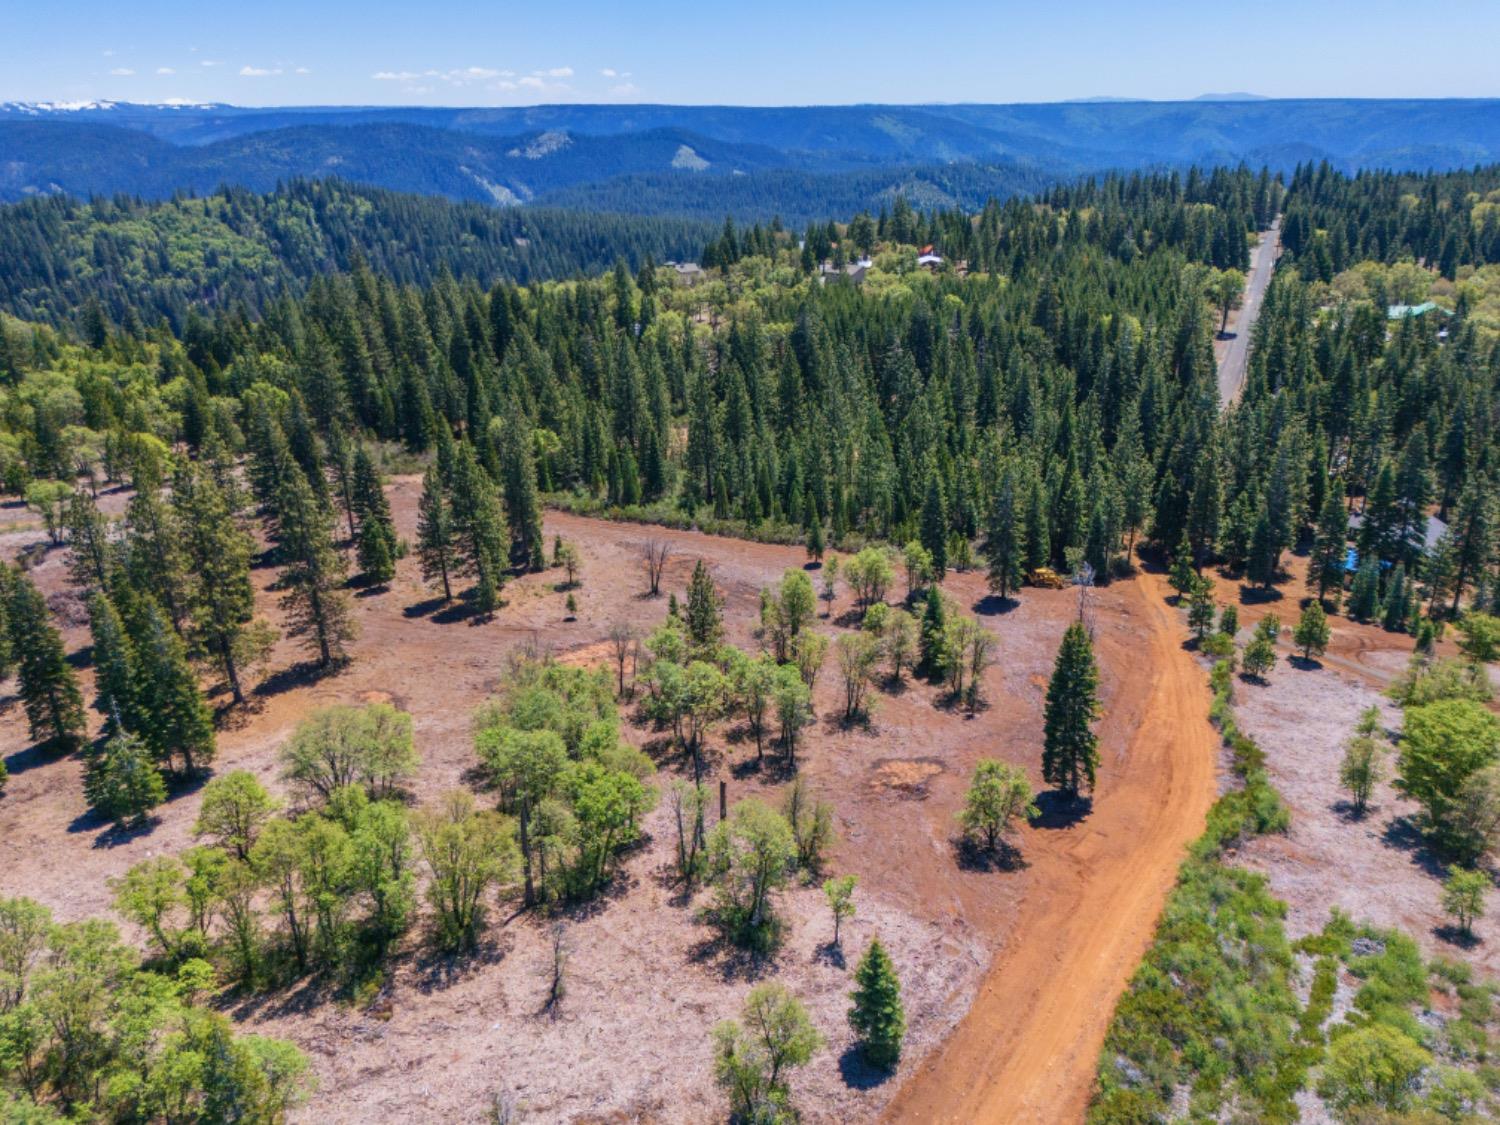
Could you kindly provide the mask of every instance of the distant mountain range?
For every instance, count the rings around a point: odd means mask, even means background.
[[[562,105],[510,108],[335,107],[248,108],[223,105],[144,105],[125,103],[0,103],[0,200],[45,193],[130,194],[151,198],[233,184],[264,191],[289,178],[329,175],[397,190],[509,205],[543,204],[702,215],[825,217],[840,207],[874,205],[910,187],[933,205],[971,202],[1102,169],[1239,163],[1288,170],[1300,162],[1326,160],[1346,172],[1365,167],[1438,170],[1500,160],[1500,100],[1269,100],[1235,92],[1178,103],[1096,100],[1054,104],[789,107],[785,108],[645,105]]]

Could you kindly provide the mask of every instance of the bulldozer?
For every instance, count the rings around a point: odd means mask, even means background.
[[[1027,579],[1028,584],[1035,587],[1049,589],[1064,589],[1067,584],[1064,578],[1050,567],[1039,567],[1029,572]]]

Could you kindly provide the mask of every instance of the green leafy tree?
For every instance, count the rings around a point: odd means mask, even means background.
[[[878,938],[872,939],[855,972],[856,987],[851,996],[852,1004],[848,1017],[862,1055],[870,1065],[886,1071],[894,1070],[899,1061],[906,1029],[904,1010],[900,996],[900,986],[891,958]]]
[[[752,948],[764,950],[775,946],[781,929],[774,908],[775,893],[785,885],[796,858],[796,843],[788,819],[756,798],[748,798],[731,807],[728,817],[715,826],[708,839],[708,862],[716,893],[715,920],[731,939]]]
[[[1454,818],[1464,784],[1473,775],[1500,758],[1500,721],[1482,705],[1469,699],[1446,699],[1407,708],[1398,759],[1400,788],[1423,806],[1425,826],[1444,843],[1455,843]]]
[[[747,996],[739,1021],[724,1021],[713,1028],[716,1083],[727,1092],[732,1112],[738,1120],[768,1122],[789,1120],[792,1114],[787,1083],[788,1071],[807,1064],[824,1042],[802,1004],[781,984],[773,981],[756,985]]]
[[[966,835],[982,841],[984,847],[992,852],[997,849],[1017,817],[1031,818],[1040,815],[1029,780],[1021,768],[993,759],[982,759],[978,764],[965,797],[964,807],[958,818]]]
[[[552,730],[526,731],[503,727],[486,727],[477,732],[476,743],[480,756],[493,776],[506,790],[514,804],[518,816],[519,840],[523,872],[525,905],[532,906],[536,900],[534,873],[538,847],[534,840],[531,825],[536,810],[556,789],[568,765],[567,749],[561,737]]]
[[[248,859],[259,831],[280,807],[280,803],[266,791],[254,774],[244,770],[236,770],[210,780],[204,788],[198,817],[193,829],[194,835],[209,837],[220,847],[242,861]]]
[[[1369,1108],[1401,1113],[1410,1106],[1416,1079],[1432,1062],[1431,1054],[1397,1028],[1385,1023],[1373,1023],[1333,1039],[1318,1084],[1319,1093],[1335,1111],[1344,1113]]]
[[[487,893],[499,885],[512,882],[520,863],[512,827],[496,812],[476,811],[471,794],[456,790],[445,797],[438,808],[420,811],[414,819],[420,852],[429,873],[428,898],[436,913],[436,938],[442,947],[455,950],[472,949],[477,942],[484,917],[483,901]]]
[[[1099,759],[1096,735],[1091,727],[1099,713],[1098,674],[1088,633],[1080,622],[1074,622],[1067,629],[1060,647],[1046,697],[1044,730],[1043,775],[1045,780],[1058,788],[1070,799],[1076,799],[1083,788],[1093,789]]]
[[[1461,933],[1466,937],[1473,937],[1473,922],[1483,916],[1485,897],[1491,883],[1490,877],[1483,871],[1452,867],[1443,885],[1441,899],[1442,910],[1458,922]]]
[[[1488,663],[1500,658],[1500,618],[1487,613],[1471,612],[1464,615],[1456,625],[1462,638],[1459,643],[1460,650],[1471,660],[1480,663]]]
[[[360,705],[331,705],[316,710],[300,723],[279,753],[283,778],[310,800],[329,802],[338,790],[353,785],[363,786],[373,799],[393,796],[416,772],[420,760],[414,747],[411,715],[383,702]]]
[[[1345,744],[1345,752],[1339,767],[1339,783],[1351,796],[1355,816],[1362,817],[1368,806],[1369,799],[1384,773],[1384,747],[1377,735],[1379,728],[1379,711],[1372,708],[1365,712],[1354,734]]]
[[[853,917],[856,911],[853,894],[858,882],[858,878],[852,874],[826,879],[822,886],[834,923],[834,935],[831,944],[836,948],[841,948],[841,925],[847,919]]]

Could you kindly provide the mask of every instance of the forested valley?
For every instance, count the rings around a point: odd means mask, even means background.
[[[1467,656],[1494,659],[1500,611],[1500,167],[1418,175],[1302,166],[1287,178],[1244,167],[1100,176],[963,211],[892,205],[803,226],[483,209],[323,181],[169,201],[35,199],[0,212],[0,490],[35,519],[34,540],[0,575],[0,666],[13,673],[30,737],[26,773],[74,754],[92,814],[130,834],[175,800],[195,801],[192,848],[135,862],[109,889],[144,953],[105,920],[56,922],[30,898],[0,898],[0,1115],[7,1120],[278,1120],[313,1095],[313,1062],[288,1040],[237,1032],[220,999],[286,995],[308,979],[373,1012],[396,960],[416,949],[450,967],[504,961],[487,943],[503,912],[548,919],[546,1011],[567,1010],[570,909],[613,910],[644,892],[622,872],[656,830],[673,888],[712,890],[702,915],[725,947],[768,956],[792,931],[789,887],[822,887],[836,948],[856,890],[828,869],[834,811],[802,779],[821,664],[832,653],[818,720],[830,730],[868,730],[873,697],[960,725],[985,712],[994,641],[1035,597],[1064,615],[1046,654],[1044,777],[1067,809],[1094,789],[1099,683],[1086,598],[1044,588],[1067,581],[1104,597],[1144,570],[1166,575],[1213,670],[1214,712],[1233,775],[1181,870],[1155,941],[1111,1024],[1089,1113],[1095,1122],[1159,1121],[1177,1097],[1198,1113],[1292,1122],[1307,1090],[1340,1109],[1416,1107],[1408,1092],[1366,1094],[1353,1046],[1414,1072],[1442,1061],[1417,1110],[1467,1122],[1494,1106],[1492,990],[1339,916],[1295,951],[1317,963],[1312,1001],[1296,994],[1281,905],[1231,854],[1288,822],[1259,745],[1235,724],[1233,676],[1263,677],[1275,662],[1276,616],[1241,649],[1213,581],[1259,605],[1308,593],[1295,639],[1305,661],[1327,648],[1327,619],[1383,630],[1430,654],[1460,630]],[[647,595],[672,595],[647,629],[612,621],[591,665],[551,659],[532,642],[474,715],[468,769],[449,792],[411,800],[421,760],[410,714],[386,698],[319,706],[276,751],[285,799],[244,769],[212,773],[219,740],[277,693],[353,674],[357,620],[415,556],[434,608],[487,639],[528,613],[532,576],[551,571],[569,614],[606,578],[543,521],[559,513],[613,520],[643,542]],[[1405,705],[1414,740],[1429,722],[1438,764],[1402,761],[1421,827],[1461,877],[1482,868],[1496,844],[1500,788],[1459,790],[1500,756],[1500,732],[1469,672],[1444,660],[1414,668]],[[702,1049],[717,1088],[740,1120],[792,1120],[791,1074],[825,1046],[795,996],[768,979]],[[974,878],[1012,879],[1014,826],[1043,816],[1021,768],[987,759],[962,800],[958,854]],[[906,1029],[897,983],[924,936],[889,951],[876,936],[859,959],[849,1021],[861,1067],[895,1069]],[[735,606],[701,558],[677,587],[667,562],[687,530],[794,548],[807,559]],[[1245,383],[1223,402],[1215,344],[1243,299],[1253,250],[1278,220],[1282,252],[1254,325]],[[785,783],[715,814],[704,761],[731,725],[738,773]],[[1425,1037],[1411,1012],[1431,983],[1463,998],[1464,1039]],[[1361,1027],[1342,1039],[1322,1031],[1334,975],[1344,967],[1364,981]],[[54,547],[67,557],[66,588],[42,589],[35,571]],[[391,492],[419,492],[414,535],[399,532]],[[785,1036],[773,1067],[748,1029],[770,1023]],[[963,604],[946,590],[972,572],[985,594]],[[271,670],[280,640],[296,642],[299,662]],[[1475,751],[1463,764],[1444,758],[1446,737]]]

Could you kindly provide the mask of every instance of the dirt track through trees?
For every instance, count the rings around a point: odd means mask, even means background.
[[[1164,600],[1165,586],[1158,577],[1143,575],[1133,581],[1143,626],[1141,658],[1155,671],[1135,735],[1116,763],[1105,746],[1105,769],[1092,815],[1065,829],[1030,833],[1025,844],[1033,875],[1051,885],[1038,906],[1022,901],[1016,926],[987,974],[974,1005],[946,1042],[911,1075],[885,1114],[890,1121],[937,1122],[1055,1123],[1081,1120],[1092,1088],[1097,1059],[1115,1004],[1147,948],[1187,844],[1201,832],[1216,789],[1216,743],[1207,717],[1208,695],[1204,672],[1182,645],[1184,630]]]

